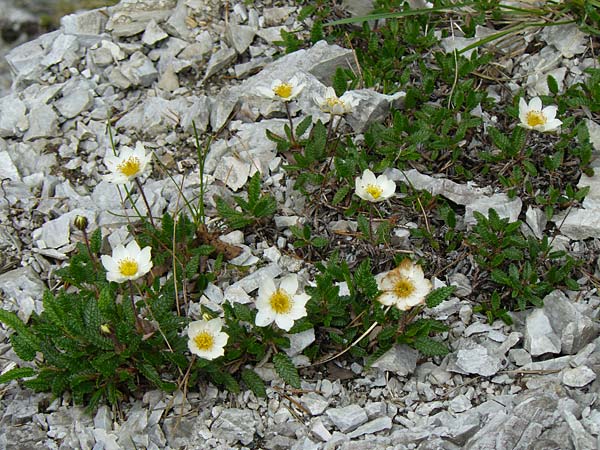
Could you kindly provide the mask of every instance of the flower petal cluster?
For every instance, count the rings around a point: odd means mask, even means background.
[[[229,338],[228,334],[222,331],[223,321],[219,318],[208,320],[202,320],[191,322],[188,326],[188,347],[190,352],[206,360],[212,360],[224,355],[224,348]]]
[[[361,176],[356,178],[355,183],[355,191],[358,196],[363,199],[370,202],[381,202],[391,197],[395,192],[396,186],[395,182],[391,180],[386,176],[382,174],[376,177],[372,171],[368,169],[366,169]]]
[[[402,311],[406,311],[417,305],[424,303],[426,297],[432,289],[431,282],[425,278],[421,266],[415,264],[408,259],[404,259],[397,268],[376,276],[377,285],[381,293],[377,300],[386,306],[393,305]]]
[[[293,76],[289,81],[285,82],[278,79],[273,81],[270,88],[262,87],[257,87],[258,94],[264,97],[274,100],[280,100],[285,102],[289,102],[298,96],[305,86],[305,84],[299,82],[297,76]]]
[[[316,94],[313,98],[315,102],[323,112],[329,113],[332,115],[344,115],[352,112],[353,108],[355,105],[355,99],[350,92],[346,92],[340,97],[337,96],[333,87],[327,87],[324,96]]]
[[[137,142],[135,149],[125,146],[121,148],[118,157],[110,152],[104,157],[104,163],[111,173],[104,176],[107,181],[117,184],[125,184],[144,173],[151,159],[151,154],[147,154],[144,146],[141,142]]]
[[[148,246],[143,249],[140,248],[136,241],[131,241],[126,247],[121,244],[113,249],[112,256],[104,255],[101,256],[101,261],[107,272],[106,276],[108,281],[113,281],[118,283],[122,283],[129,280],[135,280],[147,274],[151,269],[153,265],[151,258],[151,247]]]
[[[560,127],[563,122],[556,118],[557,108],[554,104],[543,108],[542,107],[542,102],[539,97],[535,97],[530,100],[529,104],[521,97],[519,101],[519,118],[521,122],[520,125],[525,128],[543,132],[548,132],[553,131]]]
[[[281,279],[278,288],[272,279],[265,279],[259,288],[258,298],[256,304],[258,311],[256,318],[256,325],[263,327],[275,322],[279,328],[289,332],[295,321],[307,315],[306,307],[305,306],[310,297],[305,293],[297,293],[298,289],[298,277],[294,274],[290,274]]]

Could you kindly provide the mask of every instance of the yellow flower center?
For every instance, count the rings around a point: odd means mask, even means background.
[[[136,157],[132,156],[126,160],[120,163],[117,168],[121,173],[127,177],[132,177],[138,174],[140,170],[141,166],[140,160]]]
[[[412,281],[406,278],[402,278],[395,284],[393,292],[396,296],[400,298],[404,298],[408,297],[415,291],[415,287]]]
[[[334,97],[329,97],[331,98],[327,98],[325,102],[327,106],[331,109],[332,109],[337,105],[342,106],[340,107],[344,108],[344,102],[338,98]]]
[[[286,99],[290,97],[292,93],[292,85],[288,83],[283,83],[273,88],[273,92],[278,96],[282,98]]]
[[[281,289],[278,289],[270,296],[269,301],[271,308],[278,314],[284,314],[289,313],[293,305],[293,301],[290,295],[285,291]]]
[[[134,260],[130,258],[126,258],[119,261],[118,265],[119,271],[122,276],[128,277],[132,277],[137,273],[138,269],[138,263]]]
[[[213,347],[214,343],[214,339],[213,335],[206,331],[203,331],[194,337],[194,341],[197,346],[200,350],[207,351]]]
[[[371,195],[374,200],[378,199],[381,195],[383,191],[383,190],[380,186],[372,184],[369,184],[365,189],[367,193]]]
[[[543,113],[539,111],[529,111],[527,114],[526,119],[527,125],[531,127],[539,126],[540,125],[544,125],[547,121],[547,120]]]

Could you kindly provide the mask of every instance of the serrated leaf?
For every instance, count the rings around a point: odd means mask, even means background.
[[[298,389],[301,387],[301,380],[298,372],[291,359],[284,353],[280,352],[273,356],[273,363],[277,373],[286,383],[295,388]]]
[[[13,333],[9,338],[14,351],[22,360],[27,361],[32,361],[35,357],[37,349],[38,350],[37,346],[32,345],[31,341],[26,338],[23,334],[19,333]]]
[[[502,133],[497,129],[493,127],[489,127],[488,132],[491,138],[494,145],[501,150],[505,152],[510,152],[511,147],[512,147],[510,139]]]
[[[253,209],[255,204],[257,203],[260,197],[261,189],[261,175],[258,170],[251,178],[247,189],[248,195],[248,202],[250,209]]]
[[[493,269],[490,275],[491,280],[499,284],[503,285],[510,286],[512,283],[510,278],[506,273],[499,269]]]
[[[102,236],[100,228],[97,228],[91,235],[89,240],[90,248],[92,254],[96,254],[100,252],[102,241]]]
[[[246,385],[257,397],[266,398],[267,395],[264,382],[257,373],[250,369],[244,369],[241,374],[241,378]]]
[[[347,196],[351,189],[349,185],[345,185],[341,187],[340,187],[335,194],[332,200],[332,204],[335,205],[339,204]]]
[[[457,287],[453,286],[445,286],[434,290],[428,294],[425,300],[427,307],[432,308],[436,307],[449,297],[450,297]]]
[[[446,345],[438,341],[432,339],[426,336],[420,336],[415,339],[414,343],[414,347],[421,352],[424,356],[443,356],[449,353],[449,350]]]
[[[305,133],[312,123],[312,116],[310,115],[306,117],[297,125],[296,130],[296,138],[299,138]]]
[[[38,373],[32,368],[28,367],[16,367],[0,375],[0,384],[4,384],[13,380],[25,378],[34,376]]]
[[[315,237],[311,242],[312,246],[313,246],[317,248],[322,248],[328,245],[329,243],[329,239],[324,237]]]

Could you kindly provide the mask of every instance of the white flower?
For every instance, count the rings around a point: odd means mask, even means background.
[[[134,150],[126,146],[122,147],[118,157],[111,152],[105,156],[104,163],[111,173],[105,175],[105,179],[110,182],[117,184],[124,184],[132,180],[144,172],[151,158],[151,154],[146,154],[145,147],[141,142],[137,142]]]
[[[380,202],[385,200],[392,196],[395,192],[396,186],[395,182],[389,179],[385,175],[381,174],[376,178],[374,174],[371,170],[367,169],[363,172],[362,177],[357,177],[355,181],[355,193],[361,198],[370,202]]]
[[[545,132],[553,131],[560,127],[563,121],[556,119],[557,107],[554,105],[548,106],[542,109],[542,102],[539,97],[535,97],[530,100],[529,104],[521,97],[519,101],[519,118],[521,122],[520,126],[529,129]]]
[[[310,297],[304,293],[296,294],[298,287],[298,280],[296,274],[291,274],[281,279],[278,289],[272,279],[265,279],[259,287],[258,298],[256,304],[258,311],[256,318],[256,325],[263,327],[268,325],[275,321],[278,327],[286,331],[290,330],[296,320],[307,315],[305,305]]]
[[[136,241],[131,241],[126,247],[121,244],[114,248],[112,256],[104,255],[101,256],[101,261],[107,272],[106,276],[108,281],[113,281],[120,283],[129,280],[135,280],[143,276],[150,271],[153,265],[151,258],[151,247],[147,246],[142,251]]]
[[[331,87],[327,87],[324,97],[317,94],[313,97],[315,102],[323,112],[329,113],[333,115],[342,115],[351,113],[354,106],[355,100],[350,92],[346,92],[340,97],[336,96],[335,90]]]
[[[424,303],[426,297],[431,290],[432,286],[430,281],[425,279],[421,266],[414,264],[408,259],[404,259],[396,269],[375,276],[379,290],[383,293],[376,299],[381,303],[385,305],[395,305],[399,310],[406,311],[415,306]]]
[[[219,317],[208,321],[204,320],[195,321],[190,323],[187,330],[188,336],[188,347],[190,352],[206,360],[212,360],[224,355],[224,348],[228,340],[228,334],[222,331],[223,322]]]
[[[261,96],[276,100],[281,100],[287,102],[292,100],[300,94],[306,84],[300,84],[297,77],[293,76],[287,83],[277,79],[273,81],[270,88],[261,87],[257,87],[257,91]]]

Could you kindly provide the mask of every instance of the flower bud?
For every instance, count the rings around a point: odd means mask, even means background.
[[[101,332],[106,333],[104,334],[109,334],[111,332],[110,328],[108,324],[101,324],[100,327]]]
[[[75,227],[81,231],[85,231],[87,228],[88,224],[88,220],[85,216],[79,215],[77,215],[74,220],[74,223]]]

